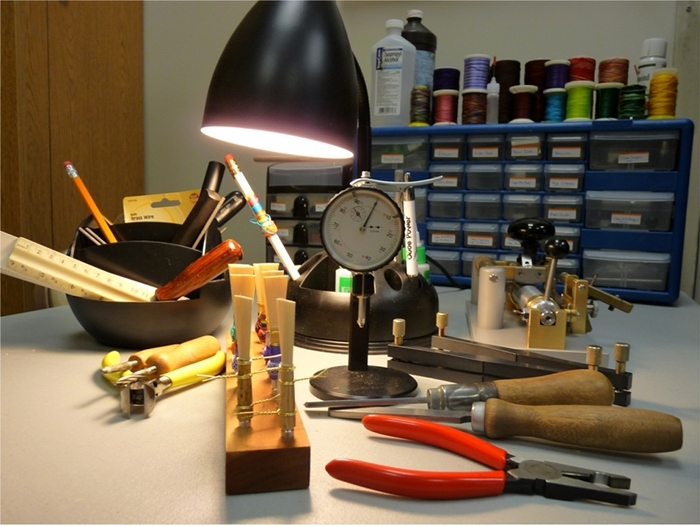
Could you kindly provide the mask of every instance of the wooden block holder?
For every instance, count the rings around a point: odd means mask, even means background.
[[[308,488],[310,481],[310,446],[306,432],[301,419],[297,412],[293,439],[283,439],[280,424],[280,416],[276,414],[254,415],[249,428],[241,427],[236,413],[237,407],[237,378],[226,378],[225,440],[226,448],[226,495],[234,495],[281,491]],[[263,371],[252,375],[252,388],[254,401],[264,399],[273,396],[273,384],[265,371],[265,362],[261,359],[252,360],[252,372]],[[254,405],[254,411],[258,412],[277,411],[278,399]],[[256,342],[258,338],[254,335],[251,339],[251,358],[261,357],[263,345]],[[226,372],[231,375],[231,346],[229,340]]]

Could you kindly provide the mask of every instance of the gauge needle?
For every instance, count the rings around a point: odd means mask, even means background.
[[[367,225],[372,214],[378,203],[378,199],[374,204],[367,216],[367,217],[360,229],[360,231],[365,231]]]

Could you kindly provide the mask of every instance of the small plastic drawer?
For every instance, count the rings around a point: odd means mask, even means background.
[[[676,169],[677,156],[680,134],[680,130],[660,130],[650,131],[641,131],[607,132],[591,132],[590,151],[590,157],[589,161],[591,170],[614,171],[643,170],[654,171],[671,171]]]
[[[372,142],[372,169],[388,169],[427,170],[429,158],[429,139],[427,135],[413,135],[409,136],[397,136],[373,137]]]
[[[454,219],[460,219],[462,216],[463,193],[459,192],[430,192],[427,197],[428,201],[428,207],[429,217],[433,218]]]
[[[503,186],[503,166],[500,164],[482,164],[467,164],[465,169],[466,187],[469,190],[501,190]]]
[[[464,135],[440,135],[431,137],[430,144],[431,160],[442,161],[464,160],[465,156],[465,146],[466,140]]]
[[[345,168],[334,163],[326,162],[291,162],[274,164],[269,166],[267,184],[269,193],[281,193],[307,191],[315,192],[332,190],[339,191],[343,189]]]
[[[311,245],[322,246],[320,234],[320,221],[303,221],[282,219],[275,221],[277,228],[277,233],[280,239],[284,244],[303,245]]]
[[[329,201],[336,194],[332,193],[274,193],[267,195],[267,202],[266,211],[274,218],[295,218],[299,219],[316,218],[321,217]]]
[[[542,187],[542,179],[543,167],[539,164],[507,164],[504,170],[504,185],[506,190],[521,191],[539,191]]]
[[[498,255],[497,253],[493,253],[470,251],[463,251],[461,254],[461,265],[462,275],[468,277],[472,276],[472,268],[474,259],[479,256],[485,256],[489,257],[493,260],[497,260]]]
[[[557,261],[556,274],[557,277],[564,273],[570,274],[575,276],[579,276],[580,270],[580,260],[577,258],[570,258],[566,257]]]
[[[485,194],[481,193],[475,194],[468,193],[464,195],[464,216],[466,219],[487,220],[498,220],[501,216],[501,194]]]
[[[450,247],[460,247],[462,239],[461,223],[455,222],[435,222],[431,221],[427,223],[428,245]]]
[[[586,217],[585,224],[586,228],[607,229],[622,229],[656,231],[670,231],[675,194],[670,192],[635,192],[613,191],[588,191],[586,195]]]
[[[540,217],[541,195],[516,194],[503,195],[503,205],[502,207],[503,219],[510,221],[519,219]]]
[[[506,159],[511,160],[539,160],[543,159],[543,153],[544,133],[509,133],[506,137]]]
[[[467,158],[471,161],[491,161],[503,159],[504,139],[504,135],[500,134],[485,135],[479,134],[473,134],[467,136]]]
[[[427,250],[426,253],[430,267],[431,275],[444,275],[455,276],[460,274],[460,252],[458,251]],[[441,265],[439,267],[435,263]]]
[[[551,133],[547,135],[547,160],[580,161],[585,160],[586,156],[588,137],[587,133]]]
[[[583,203],[583,196],[579,195],[545,195],[543,198],[543,217],[548,220],[553,222],[574,223],[578,223],[582,221]]]
[[[464,187],[464,165],[460,164],[438,164],[430,166],[430,178],[442,176],[441,180],[432,183],[432,188],[444,190],[462,190]]]
[[[569,245],[570,254],[575,254],[579,253],[580,247],[581,229],[577,227],[562,225],[555,225],[555,236],[566,240]],[[547,240],[543,240],[540,247],[544,253]]]
[[[509,224],[504,224],[500,226],[500,241],[502,249],[507,250],[522,251],[522,246],[521,242],[509,236],[508,233]]]
[[[583,254],[583,278],[589,280],[596,276],[595,285],[599,287],[614,287],[658,291],[666,290],[668,273],[670,262],[670,254],[649,252],[596,249],[584,249]]]
[[[470,248],[491,249],[497,249],[498,245],[499,225],[494,223],[464,223],[462,228],[463,232],[462,238],[464,247]]]
[[[427,190],[424,188],[417,187],[419,188],[415,188],[415,198],[416,220],[420,222],[425,222],[427,215]]]
[[[584,184],[585,164],[547,164],[544,170],[545,190],[556,192],[560,191],[571,192],[578,192],[583,190]]]

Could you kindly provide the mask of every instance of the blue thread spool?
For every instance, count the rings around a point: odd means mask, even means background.
[[[459,69],[451,67],[436,68],[433,77],[433,88],[435,92],[443,89],[455,90],[459,90],[459,82],[461,73]]]
[[[566,88],[552,88],[544,91],[545,101],[545,111],[543,121],[546,122],[563,122],[565,118],[567,94]]]

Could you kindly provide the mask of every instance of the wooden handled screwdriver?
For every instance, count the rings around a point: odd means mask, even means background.
[[[104,365],[101,369],[102,374],[107,375],[114,373],[120,373],[128,370],[135,371],[146,367],[146,362],[150,356],[159,353],[166,353],[173,350],[178,347],[178,344],[172,344],[170,345],[162,346],[143,350],[130,355],[127,361],[117,363],[110,365]],[[116,380],[121,375],[119,375],[114,379]]]
[[[499,380],[469,384],[450,384],[428,389],[425,397],[390,398],[316,401],[306,402],[305,408],[332,407],[359,407],[390,406],[402,404],[426,404],[430,410],[447,410],[460,411],[469,410],[474,402],[497,398],[518,404],[539,405],[566,404],[597,405],[610,406],[614,398],[614,388],[605,375],[597,371],[581,369],[561,372],[531,378]]]
[[[128,376],[124,376],[115,382],[115,385],[122,386],[156,375],[161,375],[200,361],[213,356],[221,347],[219,341],[214,337],[210,335],[206,335],[188,341],[178,345],[173,349],[162,352],[151,354],[145,361],[145,367]]]

